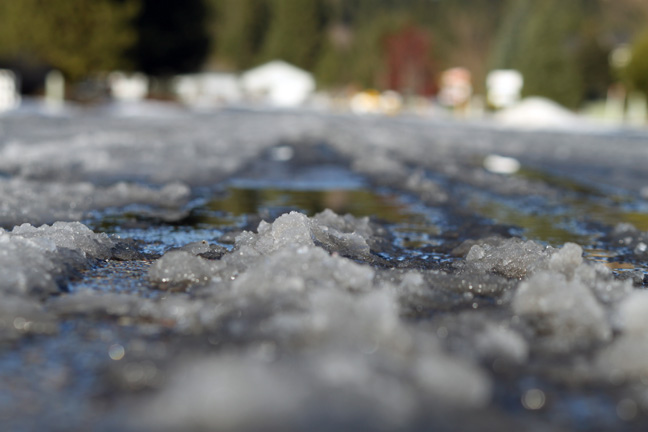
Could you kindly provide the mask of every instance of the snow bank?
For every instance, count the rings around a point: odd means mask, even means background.
[[[30,294],[41,296],[58,292],[65,287],[65,282],[77,270],[87,267],[99,259],[110,259],[120,246],[104,234],[96,234],[79,222],[57,222],[50,226],[44,225],[37,228],[28,224],[15,227],[11,232],[0,229],[0,292],[23,295]]]
[[[332,421],[351,422],[355,419],[376,416],[376,425],[386,421],[393,425],[426,412],[420,401],[430,398],[442,406],[459,408],[484,406],[490,399],[492,389],[491,378],[470,359],[453,357],[443,349],[436,335],[415,330],[401,318],[401,297],[406,294],[383,277],[377,278],[375,269],[345,257],[364,256],[372,252],[366,240],[373,234],[367,219],[342,216],[327,211],[310,218],[295,212],[283,215],[271,223],[261,222],[257,233],[245,232],[237,237],[235,248],[217,261],[204,259],[185,251],[169,251],[150,268],[149,279],[158,286],[170,281],[181,282],[201,295],[200,309],[186,310],[189,316],[196,316],[217,305],[217,317],[209,324],[212,329],[224,328],[236,335],[260,339],[260,348],[228,353],[217,357],[179,363],[167,387],[154,399],[137,407],[138,426],[175,430],[190,422],[200,429],[228,430],[271,426],[292,427],[309,423],[314,412],[331,412]],[[282,346],[292,346],[290,357],[278,362],[272,360],[281,355]],[[506,346],[507,334],[490,336],[494,345]],[[493,348],[485,341],[484,350],[498,351],[517,348]]]
[[[504,109],[495,115],[495,119],[502,125],[509,126],[527,128],[567,128],[572,127],[578,123],[579,119],[575,114],[556,103],[548,99],[539,97],[529,97],[514,106]]]
[[[614,342],[600,351],[596,359],[596,366],[599,373],[613,383],[618,383],[628,380],[644,380],[648,374],[648,366],[645,360],[648,353],[648,299],[648,291],[634,291],[617,306],[617,318],[620,322],[621,334]]]
[[[158,210],[161,215],[177,212],[190,198],[190,188],[184,184],[176,182],[157,187],[144,186],[132,183],[120,182],[108,187],[96,186],[88,182],[40,182],[15,178],[6,180],[0,178],[0,194],[2,198],[0,205],[0,226],[11,227],[17,224],[26,223],[37,224],[79,220],[88,216],[91,211],[112,208],[121,208],[134,203],[149,206]]]

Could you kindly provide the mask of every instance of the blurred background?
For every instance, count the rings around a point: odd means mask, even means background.
[[[456,113],[480,112],[506,107],[532,96],[590,115],[621,119],[630,116],[639,122],[646,122],[646,96],[648,92],[648,0],[187,0],[18,0],[0,0],[0,69],[13,76],[18,100],[19,94],[85,102],[101,100],[107,93],[118,99],[174,99],[190,104],[216,104],[258,101],[279,105],[317,104],[363,112],[397,112],[406,108],[441,106]],[[285,80],[299,83],[298,72],[306,72],[302,95],[275,98],[276,75],[285,74]],[[257,69],[270,63],[275,68]],[[256,69],[260,74],[245,76]]]

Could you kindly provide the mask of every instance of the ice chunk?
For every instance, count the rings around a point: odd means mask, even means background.
[[[368,223],[368,219],[356,219],[350,216],[340,217],[330,211],[317,214],[312,220],[299,212],[290,212],[279,217],[271,224],[263,221],[259,224],[257,236],[246,232],[238,236],[236,242],[239,251],[248,250],[244,247],[249,247],[261,254],[267,254],[288,246],[320,246],[328,251],[350,256],[368,256],[371,250],[365,239],[371,236],[371,229]]]
[[[386,350],[393,353],[403,353],[408,351],[411,347],[412,340],[399,318],[397,304],[392,294],[385,290],[381,290],[357,296],[346,293],[325,291],[319,292],[311,296],[310,307],[310,313],[305,327],[309,330],[308,338],[313,338],[317,343],[341,347],[354,348],[364,352],[374,352],[378,350]]]
[[[321,246],[330,251],[335,251],[346,255],[355,256],[368,256],[370,253],[370,248],[367,242],[370,240],[374,233],[369,223],[369,217],[360,218],[356,218],[350,215],[340,216],[328,209],[312,217],[313,222],[312,229],[315,239]]]
[[[481,246],[482,250],[493,247],[499,246],[507,240],[503,237],[497,236],[491,236],[476,240],[470,239],[463,242],[458,246],[451,251],[452,255],[460,257],[466,257],[469,252],[473,246],[477,245]]]
[[[583,282],[578,279],[569,280],[562,274],[544,271],[534,275],[526,281],[521,283],[512,303],[513,309],[516,314],[529,320],[536,330],[537,335],[548,337],[548,348],[559,351],[588,346],[596,342],[606,341],[611,338],[611,330],[605,311],[592,292]]]
[[[524,241],[518,238],[504,239],[497,237],[491,237],[478,241],[467,241],[452,252],[461,255],[469,247],[466,257],[465,271],[492,272],[513,279],[522,279],[529,276],[537,271],[549,269],[564,274],[569,280],[573,277],[576,270],[582,263],[582,248],[574,243],[567,243],[561,248],[557,250],[549,246],[544,246],[532,241]]]
[[[341,233],[356,233],[366,240],[370,239],[375,234],[370,224],[368,217],[357,218],[351,215],[338,215],[329,209],[327,209],[315,215],[312,219],[316,224],[334,229]]]
[[[515,282],[498,275],[481,273],[476,271],[464,272],[459,275],[436,271],[408,271],[401,273],[397,271],[390,270],[377,272],[377,280],[383,283],[395,285],[401,307],[409,314],[416,315],[440,309],[446,309],[454,306],[469,305],[473,307],[480,301],[488,300],[497,304],[508,303],[510,296],[509,292],[516,286]]]
[[[178,250],[187,252],[194,255],[209,259],[218,259],[222,257],[227,251],[227,249],[219,245],[211,244],[205,240],[194,242],[172,250]]]
[[[55,244],[47,239],[36,240],[28,239],[5,232],[0,231],[0,291],[4,293],[45,295],[59,291],[57,278],[64,270],[52,260],[56,250]]]
[[[615,304],[622,300],[633,291],[632,280],[617,280],[610,269],[602,264],[589,264],[581,264],[575,271],[575,278],[579,279],[590,288],[598,300],[603,304]]]
[[[278,250],[285,246],[292,245],[307,246],[314,245],[313,238],[311,232],[311,221],[303,214],[296,212],[290,212],[279,217],[271,224],[262,221],[259,226],[257,240],[255,245],[258,251],[265,254]]]
[[[34,227],[29,224],[24,224],[12,230],[12,234],[27,238],[37,239],[40,238],[46,238],[54,242],[57,248],[63,248],[81,252],[84,256],[101,259],[107,259],[111,257],[111,250],[114,246],[113,241],[105,234],[96,234],[86,226],[78,222],[56,222],[50,226],[44,225],[38,228]]]
[[[466,257],[466,268],[470,270],[474,270],[482,272],[493,272],[509,278],[522,279],[539,269],[545,268],[548,260],[552,253],[552,248],[543,246],[532,241],[525,241],[515,238],[501,241],[498,245],[493,245],[488,242],[483,244],[476,244],[471,247]]]
[[[26,224],[16,227],[10,232],[0,229],[0,291],[17,294],[32,294],[45,295],[57,292],[65,285],[70,276],[96,262],[113,258],[126,258],[138,256],[137,252],[117,239],[113,239],[104,234],[96,234],[80,222],[56,222],[51,226],[45,225],[36,227]]]
[[[344,258],[331,256],[325,251],[319,248],[302,246],[298,248],[293,246],[282,249],[263,259],[236,278],[233,284],[233,289],[240,292],[254,293],[261,295],[278,294],[284,292],[297,292],[308,290],[321,289],[359,291],[365,291],[371,288],[374,272],[370,267],[362,266]]]
[[[581,247],[573,243],[566,243],[563,247],[553,253],[549,260],[549,269],[560,273],[564,275],[569,279],[573,278],[576,269],[582,264],[583,260],[582,256],[583,252]]]
[[[159,259],[150,267],[148,276],[150,281],[161,289],[183,289],[190,285],[200,285],[208,283],[214,274],[224,266],[220,262],[205,259],[185,251],[171,251],[166,253],[163,257]]]

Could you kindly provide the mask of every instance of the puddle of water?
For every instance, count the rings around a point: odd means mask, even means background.
[[[573,242],[592,249],[603,232],[587,227],[588,221],[612,227],[619,223],[630,223],[642,231],[648,231],[648,207],[630,196],[622,195],[618,193],[608,194],[593,186],[580,183],[576,180],[525,167],[515,174],[532,180],[543,182],[561,191],[557,202],[551,202],[540,197],[513,201],[496,197],[478,197],[468,204],[474,211],[499,223],[519,227],[523,236],[559,247],[566,242]]]
[[[628,254],[613,245],[603,243],[601,237],[606,233],[606,227],[611,228],[620,223],[630,223],[642,231],[648,231],[648,206],[645,201],[615,192],[611,194],[607,194],[593,186],[585,185],[574,180],[561,177],[537,170],[523,169],[517,174],[530,179],[544,182],[558,189],[560,193],[558,200],[532,197],[515,200],[496,196],[489,197],[478,195],[467,204],[471,209],[499,224],[511,225],[520,229],[517,234],[529,239],[542,242],[559,247],[568,242],[573,242],[582,246],[587,260],[604,264],[616,273],[639,271],[645,272],[644,264],[631,257],[619,258]]]
[[[589,185],[584,184],[570,178],[553,174],[549,172],[527,167],[523,167],[514,174],[516,175],[534,181],[539,181],[563,191],[569,191],[592,196],[606,197],[605,193],[598,189]]]
[[[109,293],[136,294],[141,297],[154,297],[159,295],[159,291],[150,289],[146,281],[146,275],[151,264],[151,261],[109,261],[101,266],[87,270],[83,274],[83,278],[77,281],[70,282],[69,287],[70,292],[76,292],[85,290]]]
[[[569,218],[585,218],[611,226],[624,222],[632,224],[641,231],[648,231],[648,205],[643,201],[617,191],[613,193],[607,193],[593,186],[581,183],[574,180],[538,170],[524,168],[517,174],[530,179],[541,181],[560,190],[573,192],[577,195],[564,194],[563,201],[569,208]]]
[[[306,191],[343,190],[358,190],[366,187],[365,179],[342,166],[328,164],[312,165],[305,167],[296,167],[291,165],[275,164],[264,162],[261,166],[257,166],[255,171],[246,175],[241,175],[230,180],[229,183],[231,187],[239,189],[252,189],[257,190],[268,189]]]
[[[607,265],[613,258],[617,256],[616,252],[604,249],[596,248],[588,248],[584,250],[584,256],[591,261],[598,262],[602,263]]]
[[[256,215],[266,218],[273,219],[288,211],[299,211],[311,216],[328,208],[339,214],[350,214],[356,217],[369,217],[393,225],[396,232],[425,234],[430,235],[438,234],[440,229],[431,214],[426,214],[424,210],[413,206],[394,194],[376,192],[366,189],[297,190],[293,189],[262,188],[257,189],[229,187],[223,196],[208,202],[193,212],[192,219],[197,227],[241,225],[244,218]]]
[[[520,208],[496,200],[480,201],[474,201],[470,203],[471,208],[480,214],[500,224],[510,225],[518,227],[522,230],[521,234],[528,239],[544,242],[553,246],[560,246],[567,242],[573,242],[585,246],[593,244],[600,233],[596,232],[585,232],[583,228],[578,227],[579,223],[573,215],[568,214],[554,214],[526,211]]]
[[[585,259],[603,264],[617,273],[631,271],[645,271],[641,263],[620,261],[616,258],[620,253],[616,248],[604,249],[607,245],[602,245],[599,239],[602,233],[594,230],[587,230],[582,222],[583,208],[575,207],[570,207],[558,214],[524,212],[522,209],[496,201],[491,201],[484,203],[477,203],[474,208],[479,213],[494,220],[498,223],[513,225],[522,229],[520,234],[529,239],[546,243],[559,248],[567,242],[578,243],[583,249]],[[591,209],[596,205],[589,203],[586,215],[597,221],[613,226],[620,222],[642,221],[648,219],[648,215],[643,214],[625,213],[611,209],[598,213]]]
[[[589,261],[602,264],[609,268],[614,272],[618,273],[628,271],[645,271],[635,263],[621,262],[616,259],[619,254],[615,251],[596,248],[583,248],[584,252],[584,258]]]
[[[287,211],[295,210],[303,212],[311,216],[328,208],[339,214],[351,214],[357,217],[374,216],[390,223],[407,222],[406,204],[399,202],[396,196],[376,194],[366,189],[357,189],[303,190],[272,188],[249,188],[229,187],[223,197],[212,200],[202,207],[196,210],[197,217],[197,225],[206,225],[213,226],[229,222],[235,224],[240,221],[240,216],[259,215],[270,217],[276,217]]]
[[[435,246],[440,242],[436,238],[442,231],[444,217],[440,210],[430,209],[413,202],[408,202],[405,197],[382,191],[374,191],[365,188],[355,189],[303,190],[299,189],[259,188],[244,188],[229,186],[220,198],[214,199],[195,209],[192,213],[192,222],[194,226],[206,229],[211,226],[220,227],[243,227],[250,218],[260,217],[267,220],[272,220],[284,213],[295,210],[312,216],[328,208],[341,215],[350,214],[356,217],[370,217],[374,220],[385,224],[395,237],[394,244],[417,256],[416,249],[426,246]]]
[[[217,243],[217,239],[222,236],[223,232],[216,226],[201,229],[196,227],[163,225],[159,226],[158,225],[145,228],[133,228],[117,229],[110,231],[122,238],[131,238],[142,242],[142,252],[146,254],[160,255],[170,249],[184,246],[189,243],[205,240],[211,243]]]

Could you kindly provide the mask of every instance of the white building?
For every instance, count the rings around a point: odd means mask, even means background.
[[[253,101],[279,107],[296,107],[305,103],[310,96],[314,93],[316,86],[313,76],[309,73],[285,62],[276,60],[245,72],[241,78],[241,86],[246,96]]]
[[[15,75],[12,71],[4,69],[0,69],[0,112],[9,110],[17,107],[20,103],[20,96],[18,90],[17,79]]]
[[[523,87],[523,77],[521,73],[515,70],[505,69],[491,71],[488,75],[486,83],[487,85],[487,94],[488,102],[494,107],[499,109],[512,106],[519,102],[521,97],[521,91]]]
[[[180,100],[187,105],[203,107],[208,107],[241,102],[242,94],[238,77],[234,74],[222,73],[201,73],[195,74],[182,75],[175,78],[173,84],[174,91]]]
[[[147,76],[141,73],[136,73],[128,74],[121,72],[113,72],[108,76],[111,93],[116,100],[124,102],[136,102],[145,98],[148,93],[148,86],[149,82]]]

